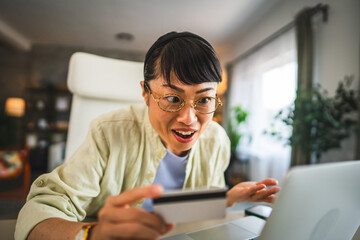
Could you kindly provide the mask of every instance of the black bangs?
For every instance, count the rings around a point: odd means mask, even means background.
[[[206,45],[198,40],[193,38],[177,38],[166,44],[160,54],[160,58],[158,63],[160,63],[160,73],[166,80],[169,85],[171,85],[171,74],[175,74],[178,79],[183,83],[188,85],[199,84],[206,82],[221,82],[221,69],[220,64],[216,56],[215,52]]]
[[[152,46],[147,53],[144,62],[144,80],[149,81],[157,78],[161,76],[165,79],[168,85],[171,85],[171,77],[175,75],[179,80],[181,82],[188,85],[200,84],[206,82],[216,82],[218,83],[222,81],[221,74],[221,66],[214,50],[210,44],[204,39],[197,35],[187,32],[178,33],[174,32],[171,32],[159,38]]]

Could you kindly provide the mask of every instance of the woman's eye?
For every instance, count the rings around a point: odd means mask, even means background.
[[[200,98],[197,102],[199,104],[207,104],[211,102],[212,98],[210,97],[202,97],[204,98]]]
[[[167,99],[165,100],[168,101],[170,103],[177,103],[181,102],[180,98],[176,96],[167,96],[163,98]]]

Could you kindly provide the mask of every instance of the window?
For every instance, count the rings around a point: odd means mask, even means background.
[[[270,177],[275,177],[281,181],[289,168],[291,148],[284,143],[268,135],[264,135],[264,131],[269,129],[274,120],[275,115],[282,109],[288,106],[294,101],[296,92],[296,73],[297,69],[296,56],[295,34],[293,30],[290,30],[261,48],[251,55],[234,64],[232,70],[228,101],[229,107],[239,105],[249,113],[246,130],[251,137],[251,143],[244,138],[241,142],[238,151],[240,155],[247,156],[250,160],[250,180],[258,181]]]

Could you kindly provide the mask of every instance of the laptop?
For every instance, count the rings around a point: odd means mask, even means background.
[[[271,214],[267,221],[253,216],[250,216],[226,223],[184,234],[163,238],[167,240],[243,240],[247,239],[274,240],[284,239],[301,240],[307,239],[312,240],[327,239],[331,240],[346,239],[351,239],[360,225],[360,161],[343,161],[345,162],[329,163],[314,165],[293,167],[288,173],[282,185],[278,198],[275,203]]]

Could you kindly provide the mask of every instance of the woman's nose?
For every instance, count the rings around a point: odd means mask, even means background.
[[[179,112],[179,114],[177,118],[178,122],[181,122],[187,125],[190,125],[196,121],[197,121],[197,113],[196,111],[190,103],[187,103]]]

